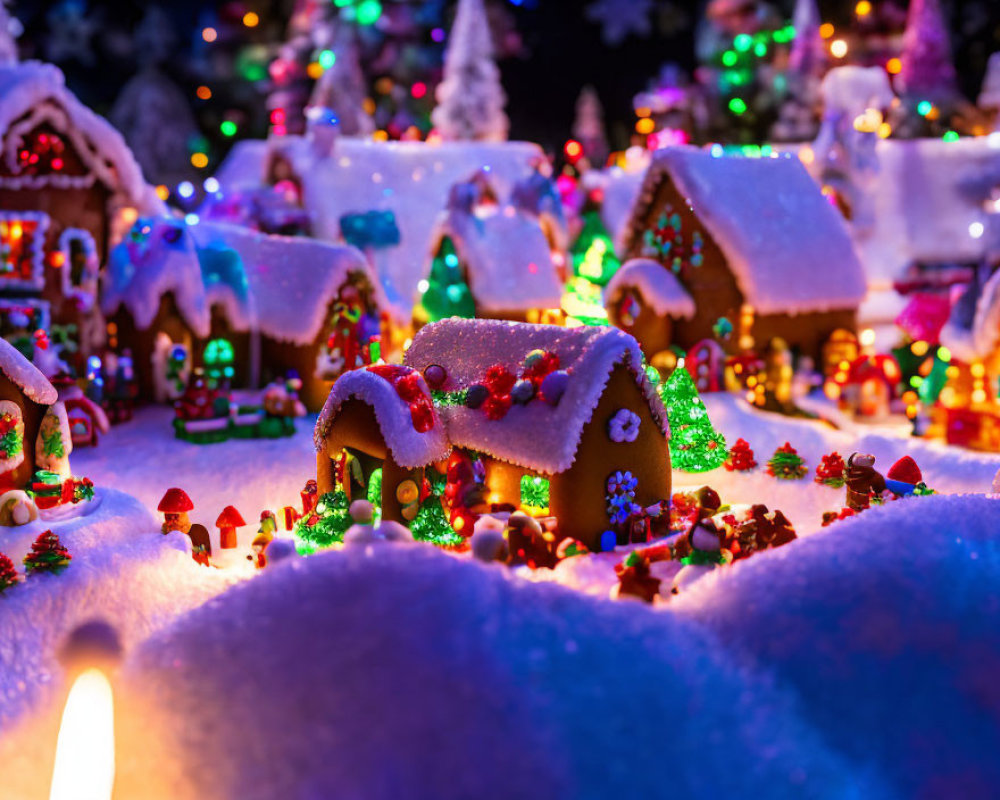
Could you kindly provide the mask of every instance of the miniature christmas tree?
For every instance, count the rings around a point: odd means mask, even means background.
[[[487,16],[482,0],[459,0],[455,20],[449,35],[444,66],[444,79],[437,89],[436,97],[439,104],[432,113],[432,121],[444,140],[506,141],[509,122],[503,109],[506,99],[500,83],[499,71],[493,60],[493,49]]]
[[[900,81],[908,95],[921,95],[923,99],[938,99],[952,95],[955,91],[956,73],[952,62],[948,30],[943,18],[939,0],[911,0],[909,7],[901,57]]]
[[[747,471],[751,470],[757,466],[753,451],[746,440],[739,438],[729,451],[728,456],[724,464],[727,471]]]
[[[348,512],[347,495],[341,490],[321,495],[313,512],[299,520],[295,531],[300,551],[311,552],[343,541],[344,535],[353,522]]]
[[[573,259],[573,268],[576,275],[602,287],[609,282],[620,266],[620,262],[615,254],[613,241],[596,208],[582,212],[583,226],[571,250]]]
[[[841,488],[845,482],[844,474],[845,468],[845,463],[842,457],[836,452],[822,456],[820,465],[817,466],[816,471],[815,482],[836,488]]]
[[[32,552],[25,556],[23,562],[29,574],[48,571],[59,572],[67,566],[72,557],[67,550],[61,543],[57,534],[49,529],[40,534],[32,545]]]
[[[6,554],[0,553],[0,593],[20,582],[20,577],[16,570],[14,563]]]
[[[421,504],[420,509],[410,525],[410,530],[413,536],[414,540],[428,542],[443,547],[457,547],[465,542],[465,538],[455,531],[449,521],[438,496],[432,495]]]
[[[584,86],[575,105],[575,118],[572,129],[573,136],[582,144],[584,154],[593,166],[600,167],[608,156],[609,150],[604,128],[603,109],[597,93],[593,86]]]
[[[783,446],[779,447],[767,464],[767,474],[777,478],[787,480],[794,480],[804,478],[809,471],[804,461],[787,441]]]
[[[427,321],[435,321],[450,317],[471,318],[475,316],[475,304],[459,263],[451,238],[444,237],[433,260],[426,287],[422,292],[416,313]]]
[[[673,468],[688,472],[704,472],[719,467],[726,459],[725,438],[713,428],[704,404],[698,395],[694,382],[686,369],[679,366],[659,388],[661,397],[667,409],[671,430],[669,445]]]

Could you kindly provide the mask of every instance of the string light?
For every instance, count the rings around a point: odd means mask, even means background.
[[[200,169],[207,167],[209,161],[207,155],[201,152],[192,153],[190,160],[192,165],[197,168]]]
[[[170,193],[169,188],[165,185],[161,184],[156,187],[156,193],[160,200],[165,201],[169,198]]]
[[[896,75],[900,73],[902,69],[902,64],[901,59],[897,57],[894,57],[889,59],[886,65],[886,69],[889,74]]]
[[[819,29],[819,32],[822,38],[827,39],[832,38],[835,31],[834,26],[830,23],[822,23]]]
[[[219,191],[220,187],[219,181],[214,177],[209,177],[204,181],[203,186],[206,192],[213,194]]]
[[[193,196],[195,191],[194,185],[188,181],[183,181],[178,185],[177,190],[178,195],[182,198],[187,199]]]
[[[832,42],[830,46],[831,54],[836,58],[842,58],[846,56],[848,52],[848,46],[846,41],[842,39],[837,39]]]
[[[651,133],[655,130],[655,123],[651,118],[646,117],[638,120],[635,126],[636,131],[640,134],[647,135]]]
[[[207,86],[203,85],[196,88],[196,95],[199,99],[204,100],[209,100],[212,96],[212,90]]]
[[[202,30],[202,37],[205,42],[211,43],[217,40],[218,34],[215,28],[207,27]]]
[[[743,99],[738,97],[730,99],[728,106],[731,112],[738,116],[744,114],[747,110],[747,105]]]
[[[334,66],[336,59],[336,55],[333,50],[326,49],[321,51],[317,59],[320,66],[323,70],[328,70]]]
[[[872,10],[872,3],[868,0],[859,0],[855,7],[855,12],[858,17],[864,17],[869,15]]]
[[[233,137],[238,131],[238,126],[233,120],[224,120],[220,125],[220,130],[223,135],[227,137]]]
[[[259,23],[259,17],[255,12],[250,11],[250,12],[245,13],[242,20],[245,27],[251,28],[256,27]]]

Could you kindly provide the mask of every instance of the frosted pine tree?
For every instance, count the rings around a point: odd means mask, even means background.
[[[571,134],[583,145],[583,152],[593,165],[600,167],[608,155],[609,150],[605,132],[603,117],[603,109],[598,95],[593,86],[584,86],[578,98],[575,108],[575,118]]]
[[[956,91],[956,74],[952,59],[947,27],[944,22],[939,0],[911,0],[903,40],[903,49],[901,55],[902,68],[899,77],[906,93],[932,99],[950,96]]]
[[[309,102],[311,108],[328,109],[334,113],[339,120],[341,133],[348,136],[364,136],[370,134],[375,128],[373,120],[364,108],[366,93],[365,79],[360,65],[358,49],[353,35],[349,28],[341,27],[332,48],[335,55],[335,62],[322,73],[313,89]]]
[[[432,122],[444,140],[459,140],[506,141],[509,122],[504,110],[506,98],[500,83],[499,71],[492,57],[493,49],[483,0],[459,0],[457,13],[449,36],[444,63],[444,79],[437,89],[436,96],[438,103],[432,114]]]
[[[821,20],[816,0],[797,0],[793,20],[796,34],[789,57],[788,70],[785,75],[786,83],[786,93],[779,112],[779,117],[772,129],[772,137],[780,141],[806,141],[814,138],[819,129],[821,103],[819,97],[820,80],[827,67],[826,49],[819,31]]]

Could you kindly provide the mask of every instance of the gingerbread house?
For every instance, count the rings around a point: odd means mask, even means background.
[[[620,250],[629,258],[651,259],[668,275],[656,275],[647,260],[624,270],[604,294],[610,321],[635,335],[649,357],[674,345],[686,351],[702,340],[720,338],[728,352],[764,348],[772,338],[783,338],[794,352],[819,360],[823,343],[835,330],[855,328],[857,309],[866,292],[865,277],[843,219],[828,202],[798,159],[787,157],[756,159],[722,155],[687,147],[661,149],[654,157],[623,232]]]
[[[117,349],[130,348],[141,393],[146,398],[164,400],[164,379],[172,367],[170,353],[180,344],[189,368],[203,368],[210,377],[222,377],[233,387],[254,387],[294,369],[302,380],[301,398],[309,409],[320,409],[334,380],[342,371],[364,364],[371,343],[379,338],[386,301],[368,263],[357,249],[304,238],[266,235],[240,226],[203,222],[192,226],[172,218],[141,219],[128,239],[114,250],[102,287],[102,308],[108,316]]]
[[[34,61],[0,64],[0,307],[0,335],[18,343],[22,350],[30,353],[30,334],[53,323],[76,326],[83,353],[92,349],[103,337],[103,324],[96,310],[98,275],[111,247],[141,213],[157,212],[163,208],[153,189],[145,183],[140,169],[120,134],[107,121],[90,111],[67,90],[62,72],[54,66]]]
[[[419,300],[414,311],[415,321],[420,324],[447,316],[471,316],[537,322],[546,313],[559,308],[562,292],[562,282],[540,217],[515,202],[499,203],[490,181],[476,178],[453,185],[447,208],[441,215],[433,233],[427,277],[418,284]],[[450,298],[467,294],[468,303],[456,303]]]
[[[428,260],[440,214],[446,206],[452,186],[480,169],[486,171],[498,195],[509,196],[517,183],[531,176],[535,165],[545,156],[537,145],[525,142],[445,142],[434,144],[417,141],[378,142],[368,139],[340,137],[327,147],[314,137],[289,135],[265,141],[242,141],[235,146],[216,174],[221,187],[221,199],[212,198],[200,212],[202,219],[230,214],[230,199],[278,189],[308,217],[308,233],[319,240],[342,242],[344,218],[375,212],[391,217],[395,231],[392,237],[370,248],[367,253],[381,282],[392,313],[399,323],[408,323],[419,295],[419,283],[427,277]]]
[[[331,491],[343,477],[337,467],[345,448],[361,459],[368,473],[382,465],[383,514],[402,522],[395,493],[400,482],[413,479],[420,486],[421,470],[457,451],[475,456],[483,471],[490,504],[522,508],[525,483],[548,485],[548,512],[555,518],[559,537],[575,537],[593,549],[600,549],[602,533],[609,529],[609,479],[619,474],[634,490],[634,503],[644,508],[669,498],[671,481],[667,413],[645,374],[638,345],[632,337],[612,327],[567,328],[492,320],[449,319],[426,325],[417,333],[402,366],[376,366],[346,374],[338,380],[316,424],[317,480],[321,493]]]
[[[57,392],[41,372],[12,345],[0,337],[0,491],[28,488],[36,467],[35,448],[42,422],[48,408],[57,401]]]

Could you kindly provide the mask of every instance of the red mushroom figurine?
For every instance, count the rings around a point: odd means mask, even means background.
[[[223,509],[215,523],[220,530],[220,549],[233,549],[237,547],[237,543],[236,528],[241,527],[247,524],[238,511],[234,506],[230,505]]]
[[[164,514],[164,522],[161,529],[164,534],[174,531],[179,531],[186,534],[190,531],[191,524],[187,513],[195,508],[192,502],[184,490],[175,487],[167,490],[156,509]]]

